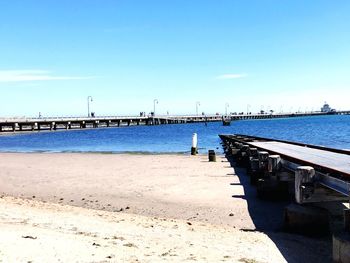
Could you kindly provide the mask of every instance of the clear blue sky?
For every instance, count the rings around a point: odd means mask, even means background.
[[[137,114],[141,111],[150,112],[153,108],[153,99],[158,98],[157,112],[175,114],[194,113],[196,100],[201,102],[199,110],[207,113],[224,112],[226,102],[230,104],[229,111],[246,111],[249,103],[251,111],[257,111],[261,108],[288,111],[319,109],[325,100],[338,109],[350,109],[350,1],[255,0],[167,1],[146,1],[62,0],[58,1],[40,0],[2,0],[0,4],[0,89],[1,93],[0,116],[36,116],[39,111],[44,115],[86,115],[86,97],[93,96],[92,108],[99,115],[120,115]]]

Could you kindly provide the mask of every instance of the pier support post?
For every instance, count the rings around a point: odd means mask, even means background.
[[[268,170],[268,165],[269,153],[264,151],[258,151],[259,167],[260,171],[264,172]]]
[[[307,200],[314,192],[314,187],[315,171],[313,167],[307,166],[300,166],[296,169],[295,174],[295,201],[300,204],[301,204]]]
[[[280,181],[277,176],[281,168],[281,159],[280,155],[269,155],[267,163],[267,170],[263,173],[263,178],[259,178],[257,184],[257,196],[263,199],[274,200],[289,199],[288,182]]]
[[[237,146],[241,149],[240,150],[237,155],[237,165],[241,167],[247,168],[249,164],[249,157],[248,155],[249,147],[250,146],[241,144]]]
[[[257,158],[258,156],[258,152],[257,148],[249,148],[249,157]]]
[[[281,166],[281,159],[280,155],[270,155],[268,159],[268,172],[273,176],[275,176],[278,171],[280,170]]]
[[[253,186],[254,185],[258,182],[259,178],[263,178],[266,171],[267,171],[268,165],[268,161],[269,153],[264,151],[258,151],[258,157],[257,159],[253,158],[251,162],[250,161],[251,169],[255,171],[250,174],[250,182]],[[258,170],[256,170],[256,161],[258,161]],[[253,164],[253,168],[252,166]]]
[[[259,171],[259,160],[256,158],[250,157],[250,166],[248,170],[247,171],[248,175],[252,177],[253,176],[255,177],[258,176],[253,174],[257,174]]]
[[[238,154],[240,150],[241,149],[237,148],[235,144],[229,143],[231,144],[227,145],[227,149],[226,153],[230,156],[234,157],[232,158],[237,158]]]
[[[257,148],[252,148],[250,146],[247,152],[248,157],[247,174],[250,175],[255,171],[259,170],[258,169],[257,152]],[[257,165],[254,164],[256,163]]]
[[[241,149],[243,146],[243,144],[238,142],[235,142],[236,148]]]

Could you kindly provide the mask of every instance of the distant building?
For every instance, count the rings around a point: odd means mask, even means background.
[[[326,112],[324,113],[333,112],[336,110],[334,109],[333,109],[329,106],[330,105],[325,102],[326,103],[322,106],[324,107],[321,107],[321,112]]]

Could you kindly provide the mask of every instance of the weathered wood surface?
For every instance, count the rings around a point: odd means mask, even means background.
[[[249,144],[256,147],[282,155],[290,157],[294,159],[309,163],[317,166],[329,168],[330,169],[350,176],[350,155],[343,154],[331,152],[323,150],[316,149],[285,143],[271,141],[267,142],[250,142]]]

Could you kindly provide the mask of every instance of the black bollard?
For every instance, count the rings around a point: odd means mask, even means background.
[[[208,156],[209,162],[216,162],[216,155],[214,150],[209,150],[208,152]]]

